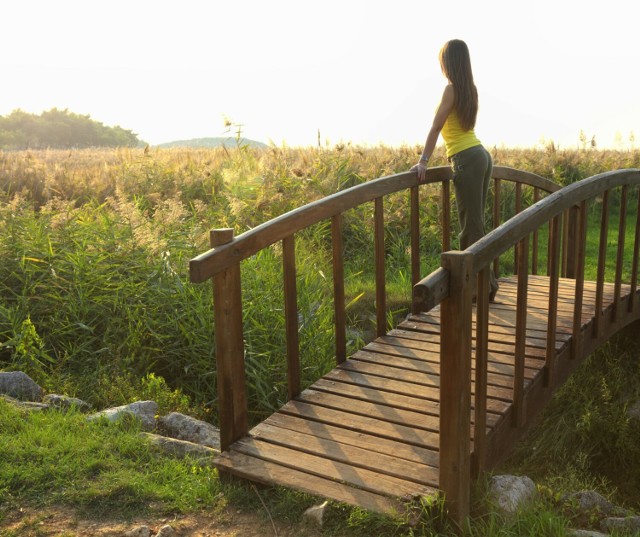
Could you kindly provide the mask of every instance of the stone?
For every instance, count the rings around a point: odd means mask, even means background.
[[[569,530],[568,537],[608,537],[607,535],[596,531],[577,529],[579,530]]]
[[[33,411],[39,411],[46,410],[50,408],[48,404],[38,402],[28,401],[21,401],[12,397],[0,393],[0,398],[9,404],[17,408],[22,410]]]
[[[490,483],[490,494],[500,509],[507,514],[514,514],[523,504],[532,499],[536,492],[536,487],[533,481],[529,477],[525,476],[500,475],[492,477]]]
[[[148,526],[139,526],[131,530],[124,533],[124,537],[150,537],[151,532]]]
[[[50,406],[53,407],[66,410],[75,407],[81,411],[89,411],[92,407],[87,403],[80,399],[58,394],[49,394],[44,397],[43,401]]]
[[[615,510],[615,506],[600,494],[592,490],[585,490],[570,494],[566,499],[566,503],[574,507],[581,512],[591,514],[598,513],[603,515],[607,515],[611,513]]]
[[[44,391],[39,385],[23,372],[19,371],[13,371],[11,372],[0,372],[0,394],[5,394],[16,399],[23,401],[30,401],[37,402],[41,401]]]
[[[640,421],[640,400],[639,400],[627,407],[627,415],[633,420]]]
[[[629,516],[627,517],[614,517],[606,518],[602,523],[602,529],[605,531],[610,531],[615,530],[632,533],[640,532],[640,516]]]
[[[220,450],[220,433],[218,428],[208,423],[177,412],[173,412],[159,419],[159,424],[163,431],[170,437],[210,447],[215,449]]]
[[[328,505],[328,501],[326,501],[319,505],[312,506],[305,511],[303,517],[307,520],[311,521],[315,524],[322,530],[324,522],[324,518]]]
[[[143,429],[148,431],[155,429],[156,423],[156,416],[158,409],[157,403],[153,401],[138,401],[130,404],[111,408],[89,415],[86,419],[93,420],[104,417],[110,421],[117,421],[125,416],[129,415],[134,417],[140,421]]]
[[[175,531],[172,526],[168,525],[163,525],[158,532],[155,537],[173,537],[176,535]]]
[[[152,446],[165,453],[178,458],[192,457],[198,459],[214,457],[219,454],[219,450],[187,441],[170,438],[156,434],[150,433],[140,433],[150,442]]]

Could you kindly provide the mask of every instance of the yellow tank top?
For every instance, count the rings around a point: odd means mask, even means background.
[[[441,133],[445,143],[446,153],[447,158],[464,150],[481,144],[480,140],[477,138],[473,129],[464,132],[461,126],[456,112],[453,109],[448,116],[442,129]]]

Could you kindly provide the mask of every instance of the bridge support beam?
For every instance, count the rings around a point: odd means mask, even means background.
[[[476,279],[472,271],[472,255],[464,252],[452,251],[442,254],[442,266],[450,271],[449,296],[441,303],[441,366],[440,389],[441,398],[440,415],[440,488],[444,493],[447,506],[451,518],[461,527],[470,510],[470,432],[471,428],[470,417],[471,399],[472,301]]]

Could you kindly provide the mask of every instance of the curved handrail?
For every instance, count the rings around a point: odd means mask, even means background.
[[[415,172],[405,172],[372,180],[352,187],[288,212],[256,227],[236,237],[229,243],[215,247],[190,260],[190,277],[192,283],[202,283],[217,273],[298,231],[380,197],[421,185],[452,180],[452,173],[449,166],[428,168],[426,179],[420,183]],[[502,166],[495,166],[491,177],[523,184],[549,192],[556,192],[561,186],[533,173]]]

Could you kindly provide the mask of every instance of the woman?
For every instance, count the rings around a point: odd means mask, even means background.
[[[478,94],[474,83],[468,48],[465,42],[460,40],[451,40],[444,45],[439,54],[441,69],[448,81],[426,140],[420,161],[411,170],[417,172],[420,180],[424,179],[428,163],[436,144],[438,138],[441,132],[445,143],[446,155],[452,166],[454,187],[461,232],[459,236],[461,251],[484,236],[484,216],[486,200],[492,171],[492,158],[475,135],[474,130],[478,108]],[[492,271],[490,271],[490,300],[493,301],[498,289],[498,285]]]

